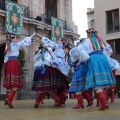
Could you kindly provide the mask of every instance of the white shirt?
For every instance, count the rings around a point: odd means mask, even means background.
[[[52,60],[52,56],[50,55],[48,51],[44,51],[46,52],[42,54],[40,52],[41,50],[38,51],[38,53],[34,56],[34,60],[35,64],[34,62],[34,67],[39,67],[43,65],[51,66],[50,65],[50,61]],[[44,59],[45,60],[42,60],[42,56]]]
[[[79,58],[79,64],[83,62],[88,60],[90,57],[86,52],[82,51],[77,47],[75,47],[71,49],[69,55],[70,53],[71,61],[73,62],[77,61]]]
[[[42,37],[42,42],[48,47],[54,48],[55,50],[54,51],[55,59],[50,60],[50,63],[56,67],[66,76],[68,75],[70,68],[69,63],[68,65],[67,60],[65,63],[64,57],[65,59],[65,54],[63,48],[62,50],[63,45],[61,44],[57,44],[54,42],[45,37]]]
[[[10,56],[14,56],[18,57],[19,55],[19,50],[21,47],[25,47],[30,45],[31,43],[31,37],[27,37],[25,38],[21,41],[20,42],[12,43],[10,44],[11,50],[9,54],[8,51],[4,57],[4,62],[5,64],[8,60]]]
[[[79,50],[84,51],[89,54],[93,52],[94,50],[91,42],[89,38],[87,38],[83,40],[83,43],[82,41],[78,47]]]
[[[113,53],[113,51],[110,45],[108,44],[107,43],[104,49],[103,48],[103,53],[108,57],[110,57]]]
[[[42,66],[43,62],[41,58],[41,54],[39,50],[38,52],[34,57],[34,67],[38,67]]]
[[[110,64],[112,71],[116,71],[120,70],[120,66],[117,60],[113,59],[109,57],[108,60]]]
[[[48,47],[54,48],[55,49],[54,53],[56,57],[59,57],[64,58],[65,56],[64,50],[62,49],[63,45],[61,44],[57,44],[54,42],[45,37],[42,37],[42,42]]]
[[[120,65],[119,65],[118,61],[112,58],[109,57],[113,54],[113,51],[110,45],[108,44],[106,44],[106,46],[103,50],[103,52],[106,56],[107,57],[111,67],[112,71],[115,70],[116,71],[120,69]]]

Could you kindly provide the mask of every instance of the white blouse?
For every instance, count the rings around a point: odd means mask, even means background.
[[[57,44],[54,42],[45,37],[42,37],[42,42],[48,47],[54,48],[55,49],[54,53],[56,57],[59,57],[64,58],[65,56],[64,50],[62,49],[63,45],[61,44]]]
[[[75,47],[71,49],[69,55],[70,53],[71,60],[73,63],[77,61],[79,58],[79,64],[78,65],[83,62],[88,60],[90,57],[86,52],[80,50],[78,47]]]
[[[104,49],[103,48],[103,53],[108,57],[110,57],[113,53],[113,51],[110,45],[108,44],[107,43]]]
[[[54,54],[55,58],[50,60],[50,62],[53,66],[58,68],[61,72],[62,73],[66,76],[68,75],[70,69],[70,65],[66,62],[68,61],[65,62],[64,57],[65,59],[65,54],[63,48],[62,50],[63,45],[61,44],[57,44],[54,42],[45,37],[42,37],[42,42],[48,47],[54,48],[55,50],[54,49]]]
[[[92,46],[92,44],[89,38],[87,38],[83,40],[78,47],[79,50],[84,51],[89,54],[93,52],[94,50]]]
[[[18,57],[19,55],[19,49],[22,47],[26,47],[30,45],[31,43],[31,37],[27,37],[25,38],[21,41],[20,42],[12,43],[10,45],[11,50],[9,54],[8,51],[4,57],[4,63],[6,63],[9,59],[10,56],[14,56]]]
[[[39,50],[38,52],[34,57],[34,67],[38,67],[42,66],[43,62],[41,58],[41,54]]]
[[[50,55],[48,51],[45,51],[45,53],[43,53],[44,60],[42,60],[42,54],[39,52],[42,50],[38,51],[38,52],[34,57],[34,63],[35,61],[34,66],[35,67],[39,67],[43,65],[51,66],[50,65],[50,61],[52,60],[52,56]]]
[[[112,71],[114,70],[115,71],[120,69],[120,65],[119,65],[118,61],[112,58],[109,57],[113,54],[113,51],[110,45],[108,44],[106,44],[106,46],[103,50],[103,52],[106,56],[107,57],[111,67]]]
[[[114,59],[109,57],[108,60],[110,64],[112,71],[116,71],[120,70],[120,66],[117,60]]]

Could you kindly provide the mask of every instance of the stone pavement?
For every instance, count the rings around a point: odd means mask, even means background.
[[[98,108],[94,107],[96,106],[96,100],[94,100],[94,104],[93,106],[88,108],[86,106],[84,109],[80,109],[82,108],[75,110],[71,108],[77,103],[76,100],[77,99],[71,99],[67,100],[66,105],[62,105],[64,106],[58,108],[54,107],[53,106],[54,103],[52,99],[44,99],[44,102],[45,104],[39,106],[39,108],[33,108],[35,100],[24,100],[14,101],[13,104],[15,108],[14,109],[10,109],[8,106],[4,106],[4,102],[2,101],[0,101],[0,120],[120,120],[120,99],[116,99],[116,101],[114,104],[110,104],[110,109],[108,110],[102,111],[98,111]],[[85,102],[85,106],[87,105],[86,101],[83,102]]]

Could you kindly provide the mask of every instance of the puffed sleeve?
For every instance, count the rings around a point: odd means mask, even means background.
[[[54,42],[45,37],[42,37],[42,42],[47,46],[52,48],[56,48],[55,49],[59,47],[58,44],[57,44]]]
[[[105,45],[107,46],[103,49],[103,53],[108,57],[110,57],[113,53],[113,51],[110,45],[108,44]]]
[[[39,60],[34,63],[34,67],[42,66],[43,62],[40,58]]]
[[[5,63],[9,60],[8,57],[9,57],[8,52],[6,55],[5,53],[4,59],[4,63]]]
[[[78,59],[80,63],[88,60],[90,57],[86,52],[80,50],[76,47],[77,48],[73,48],[70,50],[70,54],[71,60],[72,62],[76,62]]]
[[[17,47],[26,47],[30,45],[31,43],[31,37],[27,37],[25,38],[21,41],[17,43]]]
[[[34,60],[35,62],[40,59],[41,55],[40,51],[34,56]]]
[[[84,49],[83,44],[79,44],[81,45],[78,45],[78,49],[82,51],[84,51]]]
[[[78,47],[79,50],[84,51],[89,54],[94,51],[93,50],[92,44],[89,38],[85,39],[80,43],[80,45]]]
[[[79,50],[79,61],[82,62],[87,61],[90,57],[86,52],[82,51]]]
[[[111,67],[112,71],[115,70],[115,71],[120,70],[120,66],[117,60],[110,58],[108,59]]]

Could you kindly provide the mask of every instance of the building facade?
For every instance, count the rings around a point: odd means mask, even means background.
[[[108,42],[111,46],[113,50],[114,54],[113,52],[113,58],[117,60],[118,60],[119,64],[120,62],[120,5],[119,7],[120,1],[118,0],[106,0],[102,1],[98,0],[94,0],[94,10],[93,15],[94,21],[94,25],[93,29],[94,27],[98,32],[99,36],[104,40]],[[120,91],[120,71],[118,71],[117,74],[117,91]],[[91,14],[88,12],[87,12],[87,13]],[[88,18],[89,20],[89,15]],[[89,24],[88,27],[89,29]]]
[[[94,28],[95,27],[94,18],[94,8],[87,8],[87,14],[86,12],[87,16],[87,20],[88,24],[87,22],[88,26],[88,30],[90,28]]]
[[[22,36],[20,36],[20,39],[24,38],[25,36],[29,36],[34,32],[42,35],[47,37],[51,39],[51,16],[52,16],[65,21],[64,30],[64,37],[67,43],[71,43],[72,44],[74,43],[74,39],[79,37],[77,29],[77,27],[72,20],[72,0],[9,0],[18,4],[22,5],[24,9],[24,13],[23,24],[24,27]],[[26,62],[23,70],[24,70],[26,74],[24,76],[24,88],[18,92],[18,97],[21,99],[30,99],[34,98],[35,95],[33,91],[31,91],[31,84],[33,77],[34,72],[34,68],[33,63],[34,65],[33,57],[36,50],[37,50],[40,43],[40,42],[39,38],[34,38],[30,47],[24,48]],[[5,0],[0,0],[0,44],[0,93],[2,97],[0,97],[3,100],[6,93],[5,89],[2,86],[3,81],[4,77],[4,62],[3,64],[4,55],[3,55],[5,47],[5,37],[6,39],[5,24],[6,13],[5,4]],[[37,16],[41,16],[43,20],[39,21],[35,20],[35,19]]]

